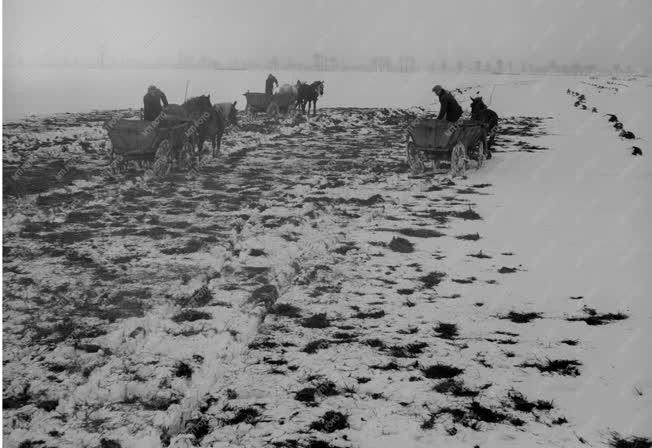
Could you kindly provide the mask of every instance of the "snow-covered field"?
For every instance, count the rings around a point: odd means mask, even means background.
[[[245,119],[224,137],[222,156],[206,160],[197,174],[178,171],[159,181],[134,168],[115,177],[106,173],[104,121],[130,110],[61,114],[5,124],[3,131],[4,390],[3,401],[4,444],[9,447],[175,447],[198,446],[229,447],[458,447],[602,446],[632,437],[651,438],[652,380],[648,342],[652,336],[650,220],[652,204],[647,198],[652,174],[648,148],[652,95],[649,79],[621,81],[618,92],[584,83],[613,87],[611,79],[508,78],[497,87],[492,105],[503,119],[494,157],[479,170],[470,169],[466,178],[451,180],[443,174],[412,178],[404,162],[405,127],[429,109],[325,108],[315,118]],[[640,140],[622,140],[604,115],[613,112]],[[454,83],[467,94],[498,82],[493,79]],[[577,99],[567,89],[585,94],[587,110],[572,106]],[[632,144],[643,148],[643,156],[632,156]]]

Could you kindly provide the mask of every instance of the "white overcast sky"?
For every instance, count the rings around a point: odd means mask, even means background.
[[[175,62],[180,51],[197,56],[203,55],[225,61],[235,58],[263,60],[275,55],[282,59],[309,60],[314,53],[322,53],[348,61],[363,60],[379,55],[391,56],[412,55],[424,62],[446,57],[449,62],[498,59],[544,63],[554,59],[559,63],[631,64],[637,66],[652,66],[651,40],[652,0],[393,0],[234,0],[230,1],[212,0],[4,0],[3,5],[3,47],[7,57],[22,56],[25,61],[37,62],[65,56],[95,62],[99,47],[104,45],[109,59],[125,57],[153,61],[165,58]]]

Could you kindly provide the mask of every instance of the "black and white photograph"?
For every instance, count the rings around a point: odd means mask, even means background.
[[[652,1],[646,0],[3,0],[2,7],[2,443],[8,448],[652,448]]]

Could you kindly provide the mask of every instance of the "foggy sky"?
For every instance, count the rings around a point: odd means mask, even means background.
[[[204,55],[225,62],[235,59],[266,60],[275,55],[285,62],[289,56],[295,61],[310,61],[314,52],[337,57],[346,62],[367,61],[370,57],[411,55],[424,62],[446,58],[449,62],[498,59],[539,63],[556,62],[608,65],[615,63],[648,66],[652,64],[650,21],[652,17],[652,0],[450,0],[439,1],[335,0],[325,1],[303,0],[131,0],[4,0],[3,30],[5,59],[21,56],[25,62],[41,62],[65,56],[95,63],[100,48],[104,46],[108,60],[118,61],[122,58],[136,58],[148,62],[163,61],[175,62],[180,50],[198,57]]]

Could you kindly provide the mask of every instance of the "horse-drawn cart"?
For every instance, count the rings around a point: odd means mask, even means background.
[[[420,174],[425,171],[427,163],[432,162],[435,169],[440,162],[449,162],[452,176],[464,175],[468,161],[473,160],[477,162],[477,169],[481,166],[486,158],[487,134],[485,126],[480,121],[466,120],[453,123],[444,120],[428,119],[423,119],[414,123],[408,128],[407,137],[407,161],[413,174]]]
[[[296,102],[296,96],[290,93],[279,93],[271,94],[250,92],[246,92],[244,95],[247,101],[245,112],[253,115],[258,112],[265,112],[271,116],[275,116],[281,113],[288,113],[294,110]]]
[[[193,125],[192,120],[175,117],[156,121],[152,121],[121,119],[107,128],[111,146],[110,150],[111,166],[112,171],[119,171],[125,169],[129,161],[136,161],[141,164],[153,163],[152,168],[156,175],[163,176],[169,172],[175,159],[184,167],[189,167],[197,157],[193,142],[194,134],[189,129]]]

